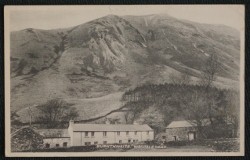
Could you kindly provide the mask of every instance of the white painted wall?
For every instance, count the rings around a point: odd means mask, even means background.
[[[90,142],[91,145],[93,145],[95,141],[98,144],[104,144],[104,141],[107,141],[107,144],[111,144],[118,143],[121,139],[121,143],[129,143],[129,139],[131,144],[134,140],[139,142],[144,141],[150,140],[154,140],[154,131],[137,131],[137,133],[136,135],[134,131],[130,132],[127,136],[126,131],[120,131],[120,135],[118,135],[116,131],[109,131],[106,136],[103,136],[103,131],[100,131],[94,132],[94,136],[91,135],[91,131],[88,132],[88,136],[86,137],[84,131],[73,131],[74,122],[72,121],[70,121],[68,130],[70,137],[70,145],[73,146],[84,146],[85,144],[85,142]]]
[[[63,147],[63,143],[66,142],[67,142],[67,147],[70,147],[71,146],[70,142],[70,138],[47,138],[43,139],[44,148],[47,143],[50,144],[50,148],[55,148],[57,143],[58,145],[59,143],[59,147]]]
[[[74,135],[73,134],[73,129],[74,121],[70,120],[69,124],[68,131],[70,138],[70,145],[73,146]]]
[[[141,141],[153,140],[154,138],[154,132],[150,130],[148,134],[147,131],[142,131],[144,132],[137,131],[137,134],[134,133],[136,132],[129,132],[128,136],[125,131],[121,132],[120,131],[120,135],[117,134],[117,132],[107,132],[107,136],[103,136],[103,132],[99,131],[98,132],[94,132],[94,136],[91,136],[91,132],[89,132],[87,137],[85,136],[85,132],[73,132],[72,142],[73,142],[72,146],[84,146],[85,144],[85,142],[90,142],[91,145],[93,145],[95,141],[98,144],[104,144],[104,141],[107,141],[107,144],[110,144],[119,143],[120,139],[122,142],[120,143],[129,143],[129,140],[132,140],[130,141],[131,143],[135,140],[140,142]]]
[[[81,136],[82,132],[73,132],[73,137],[71,138],[72,140],[72,146],[80,146],[82,145],[81,142],[82,137],[81,139],[82,135]]]

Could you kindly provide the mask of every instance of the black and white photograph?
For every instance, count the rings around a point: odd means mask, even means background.
[[[28,157],[42,156],[49,157],[75,156],[79,157],[98,156],[244,156],[244,64],[245,26],[244,5],[96,5],[38,6],[5,6],[4,10],[5,58],[5,150],[6,156],[15,157],[19,156]]]

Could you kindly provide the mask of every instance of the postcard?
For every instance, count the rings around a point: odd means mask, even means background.
[[[40,156],[51,157],[125,156],[244,156],[244,65],[245,25],[244,5],[60,5],[37,6],[5,6],[4,11],[5,46],[5,152],[7,157],[35,157]]]

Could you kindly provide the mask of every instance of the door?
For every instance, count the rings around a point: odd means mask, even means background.
[[[63,147],[67,147],[67,142],[63,142]]]
[[[196,137],[194,136],[196,136],[195,133],[196,132],[190,132],[189,131],[188,136],[189,141],[195,140]]]

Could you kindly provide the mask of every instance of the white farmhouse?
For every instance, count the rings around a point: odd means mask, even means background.
[[[120,144],[138,142],[152,140],[154,139],[154,130],[147,125],[131,124],[86,124],[74,123],[74,121],[70,121],[69,125],[68,132],[70,136],[70,146],[82,146],[98,144]]]

